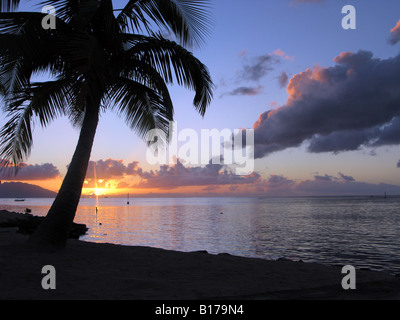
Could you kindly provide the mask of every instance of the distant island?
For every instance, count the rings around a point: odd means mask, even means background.
[[[35,185],[25,183],[17,182],[9,182],[1,183],[0,181],[0,198],[55,198],[58,193],[43,188]]]

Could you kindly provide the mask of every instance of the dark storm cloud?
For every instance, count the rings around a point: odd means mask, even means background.
[[[372,52],[360,51],[358,53],[346,52],[335,58],[336,66],[327,68],[313,68],[296,75],[291,79],[287,87],[289,97],[285,105],[275,110],[268,111],[260,115],[259,120],[254,124],[255,134],[255,156],[260,158],[274,152],[297,146],[306,141],[310,141],[309,152],[337,152],[355,150],[363,146],[375,146],[399,144],[400,140],[399,128],[400,104],[400,56],[387,59],[373,58]]]
[[[357,150],[362,146],[371,147],[377,147],[387,145],[396,145],[400,144],[400,118],[396,117],[387,123],[374,127],[362,130],[345,130],[334,132],[328,135],[323,136],[319,135],[316,135],[310,140],[309,151],[314,153],[327,152],[337,152]]]

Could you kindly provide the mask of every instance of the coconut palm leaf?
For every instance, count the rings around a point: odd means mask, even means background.
[[[18,6],[20,2],[20,0],[0,0],[0,12],[7,12],[15,10]]]
[[[70,80],[62,79],[63,80],[50,81],[43,83],[34,83],[29,91],[25,90],[15,94],[12,99],[9,99],[5,110],[8,114],[9,120],[0,133],[0,140],[7,142],[2,144],[0,150],[0,158],[7,159],[17,168],[19,163],[29,156],[32,145],[32,129],[31,124],[34,118],[38,119],[42,127],[45,127],[59,116],[70,115],[74,114],[70,108],[67,110],[68,102],[73,99],[72,95],[73,91],[71,89],[72,85]]]
[[[163,106],[165,107],[165,116],[169,121],[173,121],[174,108],[169,92],[167,85],[164,80],[158,72],[153,68],[149,65],[145,64],[141,61],[135,61],[133,58],[124,64],[125,68],[120,72],[119,77],[128,79],[141,84],[152,90],[158,94],[162,99]],[[132,64],[136,64],[135,69],[129,68]]]
[[[41,25],[44,15],[40,13],[14,13],[0,13],[0,59],[2,63],[0,71],[0,86],[3,92],[10,94],[14,91],[20,91],[24,88],[29,86],[29,81],[33,74],[44,72],[49,72],[54,75],[59,75],[68,63],[68,70],[72,73],[74,66],[86,64],[88,59],[87,55],[88,37],[85,33],[73,30],[59,19],[57,23],[58,29],[55,31],[44,30]]]
[[[174,42],[163,38],[160,35],[151,37],[132,35],[127,35],[126,43],[132,46],[127,50],[126,55],[135,56],[142,61],[154,67],[160,74],[167,83],[173,83],[175,79],[177,83],[195,91],[195,95],[193,103],[196,108],[203,117],[207,107],[211,101],[213,96],[213,83],[206,66],[193,56],[193,54]]]
[[[152,129],[160,129],[166,132],[168,131],[169,121],[169,114],[170,112],[164,103],[163,96],[156,91],[140,83],[127,78],[120,77],[115,82],[109,93],[109,97],[114,103],[113,110],[114,110],[125,119],[129,127],[137,132],[140,137],[145,137],[147,132]]]
[[[153,29],[149,20],[153,21],[160,29],[167,29],[173,32],[183,46],[201,45],[204,41],[209,32],[210,21],[208,12],[210,2],[206,0],[194,0],[190,1],[186,0],[130,0],[119,14],[117,18],[122,27],[126,28],[128,20],[135,31],[140,31],[144,28],[148,31]]]
[[[0,158],[1,164],[8,163],[11,161],[15,168],[21,163],[23,159],[28,157],[30,153],[32,145],[32,135],[31,122],[33,113],[31,108],[28,104],[28,106],[18,108],[8,114],[9,119],[0,132],[0,140],[3,141],[0,148]]]

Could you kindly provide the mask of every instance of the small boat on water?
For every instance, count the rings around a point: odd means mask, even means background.
[[[25,199],[15,199],[16,202],[21,202],[25,201]]]

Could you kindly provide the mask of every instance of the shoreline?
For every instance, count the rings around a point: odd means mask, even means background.
[[[0,228],[0,300],[178,300],[301,300],[305,299],[316,300],[334,299],[345,300],[400,300],[400,280],[395,276],[381,272],[357,270],[356,277],[357,290],[344,291],[341,284],[344,275],[340,267],[309,263],[296,262],[284,259],[274,260],[266,260],[258,258],[248,258],[224,254],[212,255],[204,251],[194,252],[182,252],[146,247],[140,247],[88,242],[70,239],[66,249],[58,252],[32,252],[24,244],[28,236],[17,234],[15,228]],[[56,290],[42,290],[41,283],[44,276],[41,272],[44,265],[53,265],[56,270]]]

